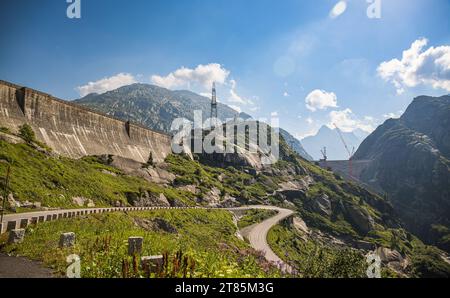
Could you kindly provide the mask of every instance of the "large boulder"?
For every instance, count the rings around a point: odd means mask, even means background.
[[[281,189],[276,191],[275,190],[274,196],[279,199],[282,200],[286,200],[291,201],[295,199],[302,199],[306,198],[306,195],[304,190],[296,189]]]
[[[73,197],[72,199],[72,203],[80,207],[83,207],[84,206],[86,201],[87,201],[87,199],[83,197]]]
[[[135,218],[134,221],[136,225],[146,230],[151,231],[155,231],[164,232],[168,233],[173,234],[177,233],[177,229],[167,221],[166,220],[161,218],[149,219],[139,218]]]
[[[313,199],[312,204],[312,208],[313,210],[321,215],[326,216],[330,216],[332,213],[332,207],[331,202],[327,194],[321,194]]]
[[[141,193],[129,192],[124,194],[127,196],[128,203],[136,207],[151,207],[155,206],[162,207],[170,207],[171,205],[163,193],[158,194],[147,192],[149,191],[145,191]]]
[[[401,262],[403,261],[403,257],[402,256],[398,251],[383,247],[379,247],[376,251],[377,254],[380,258],[383,263],[387,264],[391,262]]]
[[[14,208],[21,207],[21,203],[20,202],[15,200],[14,195],[11,193],[10,193],[7,198],[8,204],[11,208]]]
[[[214,187],[210,190],[210,191],[203,196],[201,200],[202,202],[206,202],[210,207],[218,207],[221,201],[221,192],[218,188]]]
[[[353,205],[354,204],[348,204],[346,206],[345,205],[346,215],[349,220],[358,231],[363,234],[367,234],[369,231],[373,230],[375,223],[373,219],[367,211],[361,207]]]

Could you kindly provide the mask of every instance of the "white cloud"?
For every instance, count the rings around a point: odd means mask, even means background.
[[[76,88],[81,96],[83,97],[91,93],[97,93],[99,94],[119,88],[123,86],[132,84],[138,82],[133,75],[126,73],[120,73],[114,76],[104,78],[94,82],[90,82],[87,84]]]
[[[339,1],[332,9],[329,14],[331,18],[336,18],[341,15],[346,11],[347,5],[346,1]]]
[[[311,125],[315,122],[314,121],[311,117],[309,117],[304,120],[310,125]]]
[[[239,107],[240,111],[244,107],[249,110],[254,112],[258,110],[259,109],[255,104],[255,103],[252,99],[246,98],[243,97],[238,94],[236,88],[237,88],[237,84],[235,80],[231,79],[227,85],[230,85],[229,96],[227,100],[230,106]],[[255,97],[253,98],[257,99],[259,98]]]
[[[308,94],[305,100],[307,108],[312,111],[321,110],[327,109],[329,107],[336,108],[337,106],[337,95],[332,92],[327,92],[323,90],[315,89],[317,90],[314,90]]]
[[[298,140],[302,140],[307,137],[311,136],[315,136],[317,134],[318,130],[315,128],[313,128],[305,132],[301,133],[297,133],[294,135]]]
[[[194,69],[182,67],[170,73],[166,76],[155,75],[151,76],[151,82],[159,86],[170,89],[175,88],[186,88],[191,89],[191,87],[199,86],[208,90],[211,88],[213,82],[220,84],[224,84],[229,76],[230,72],[217,63],[213,63],[205,65],[200,64]]]
[[[236,81],[232,79],[230,82],[231,87],[229,91],[230,95],[228,99],[229,102],[232,103],[238,104],[245,105],[249,103],[249,100],[247,100],[238,95],[236,91]]]
[[[283,94],[284,97],[289,97],[290,95],[286,90]]]
[[[279,115],[277,111],[271,113],[271,117],[278,117]]]
[[[422,38],[414,42],[409,49],[404,51],[401,60],[397,59],[393,59],[389,61],[382,62],[377,69],[379,76],[385,80],[391,82],[395,85],[398,94],[402,94],[407,87],[415,87],[419,85],[424,85],[431,86],[436,89],[440,88],[450,92],[450,46],[431,47],[425,50],[424,49],[428,43],[428,39]]]
[[[402,110],[399,111],[395,113],[395,112],[388,113],[383,115],[384,118],[387,119],[393,118],[394,119],[402,117],[400,116],[405,112]]]
[[[345,132],[349,132],[353,131],[358,128],[363,130],[367,132],[371,132],[374,130],[373,123],[372,119],[367,119],[367,117],[363,120],[358,119],[351,109],[348,108],[340,111],[331,111],[329,114],[330,121],[328,125],[330,128],[334,128],[335,123],[341,130]]]
[[[241,113],[242,112],[240,107],[235,105],[229,105],[229,107],[235,110],[239,113]]]

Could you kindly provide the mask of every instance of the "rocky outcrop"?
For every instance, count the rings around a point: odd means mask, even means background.
[[[125,194],[129,203],[133,206],[138,207],[150,207],[155,206],[166,207],[170,207],[171,205],[163,193],[157,194],[151,193],[147,191],[145,191],[141,193],[134,193],[130,192]]]
[[[93,200],[92,199],[88,199],[83,197],[73,197],[72,200],[73,204],[77,205],[77,206],[81,207],[85,206],[89,208],[95,207],[95,204]]]
[[[306,193],[312,183],[314,183],[313,179],[309,176],[307,176],[302,179],[295,179],[279,183],[278,186],[279,188],[274,192],[273,196],[282,201],[286,200],[287,201],[291,201],[295,199],[302,199],[306,198]],[[289,176],[288,174],[284,176]]]
[[[325,216],[330,216],[332,213],[332,207],[331,202],[327,194],[321,194],[312,200],[312,209],[319,214]]]
[[[380,258],[382,263],[399,274],[404,275],[407,268],[410,263],[408,259],[408,258],[403,257],[402,254],[395,250],[392,250],[388,248],[382,247],[380,247],[376,249],[376,253]]]
[[[347,218],[358,231],[363,234],[366,234],[373,229],[375,224],[374,220],[370,215],[364,208],[350,204],[345,204],[345,213]]]
[[[291,201],[297,199],[302,199],[306,198],[306,194],[304,190],[294,189],[283,189],[275,191],[274,196],[278,199],[283,201],[284,200]]]
[[[138,218],[134,218],[134,221],[136,225],[146,230],[150,231],[163,232],[170,233],[172,234],[177,233],[177,229],[167,221],[165,219],[159,218],[151,219]]]
[[[309,235],[310,233],[310,232],[306,224],[300,217],[296,216],[295,215],[292,219],[292,224],[294,228],[298,231],[303,234]],[[304,240],[306,240],[305,238]]]
[[[441,235],[436,238],[436,234],[432,232],[433,225],[441,225],[450,228],[450,173],[450,96],[434,97],[421,96],[414,100],[400,119],[389,119],[372,133],[361,145],[354,156],[354,160],[372,160],[369,166],[362,172],[360,179],[376,189],[381,189],[391,202],[396,212],[409,229],[426,242],[439,245],[447,242],[443,239],[448,239],[449,234]],[[445,250],[445,245],[439,246]]]
[[[143,178],[150,182],[169,185],[175,180],[176,176],[167,170],[167,165],[163,162],[157,164],[153,166],[130,159],[118,156],[108,155],[99,156],[100,161],[107,165],[114,167],[121,170],[126,174],[135,176]]]

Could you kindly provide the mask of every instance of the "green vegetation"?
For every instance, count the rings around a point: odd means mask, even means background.
[[[238,228],[241,229],[254,224],[259,223],[277,214],[277,212],[273,210],[253,209],[251,210],[246,210],[244,215],[239,219],[238,224]]]
[[[443,258],[442,252],[435,247],[431,246],[422,246],[415,247],[412,257],[412,275],[416,277],[423,278],[448,278],[450,275],[450,264],[444,261]]]
[[[79,218],[66,219],[43,223],[36,226],[27,228],[25,240],[22,244],[8,245],[3,248],[4,252],[16,254],[43,261],[46,266],[53,268],[60,274],[64,274],[67,266],[66,257],[73,253],[79,255],[81,260],[81,274],[83,278],[137,277],[149,276],[135,263],[140,259],[127,256],[127,239],[131,236],[143,236],[144,240],[142,256],[159,255],[164,254],[170,259],[167,270],[157,276],[166,277],[279,277],[279,271],[270,266],[243,241],[234,236],[235,230],[231,214],[225,210],[159,210],[143,212],[97,214]],[[76,245],[72,248],[58,249],[59,234],[70,231],[76,234]],[[164,222],[165,229],[157,228],[153,225],[156,219]],[[175,260],[185,263],[184,268],[175,268]]]
[[[366,276],[367,264],[363,255],[357,251],[345,248],[335,248],[312,241],[304,241],[298,233],[286,227],[279,225],[271,229],[268,236],[268,242],[275,253],[281,257],[297,271],[300,277],[309,278],[362,278]]]
[[[23,124],[19,129],[19,136],[28,143],[30,143],[30,144],[36,141],[35,133],[34,132],[30,125],[26,124]]]
[[[217,188],[220,192],[222,197],[227,194],[237,198],[245,203],[254,202],[261,202],[268,192],[274,192],[276,185],[269,185],[264,183],[265,178],[262,174],[255,177],[242,171],[232,167],[224,168],[208,166],[204,165],[197,161],[190,160],[186,155],[170,155],[165,159],[169,166],[169,170],[176,175],[175,185],[196,185],[200,192],[199,196],[201,197],[208,194],[212,188]]]
[[[11,132],[9,128],[5,127],[0,127],[0,132],[8,134],[11,134]]]
[[[157,195],[163,193],[169,201],[180,201],[188,205],[193,204],[192,194],[169,187],[165,187],[150,183],[141,178],[126,175],[116,168],[105,165],[97,157],[88,157],[78,160],[61,157],[55,157],[34,149],[29,144],[11,144],[0,140],[0,158],[10,162],[12,166],[10,189],[16,199],[42,202],[43,206],[68,208],[77,206],[72,202],[72,197],[82,197],[93,200],[97,206],[109,206],[118,201],[128,205],[127,194],[141,194],[145,191]],[[0,163],[0,173],[4,173],[7,165]]]
[[[310,278],[343,278],[366,277],[367,264],[363,255],[358,251],[345,248],[338,248],[305,237],[295,230],[289,227],[282,225],[278,225],[269,231],[268,242],[275,253],[281,257],[293,267],[297,269],[300,276]],[[417,278],[430,277],[450,277],[450,264],[444,261],[443,256],[443,252],[435,247],[425,245],[417,238],[400,229],[398,230],[387,230],[383,232],[376,232],[376,235],[363,239],[367,241],[375,240],[379,246],[397,250],[411,261],[405,272],[408,276]],[[397,273],[390,269],[384,266],[382,269],[382,277],[400,277]]]

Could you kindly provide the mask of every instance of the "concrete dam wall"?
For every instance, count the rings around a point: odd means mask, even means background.
[[[0,127],[6,127],[16,133],[20,126],[27,123],[32,127],[38,140],[45,143],[57,153],[72,158],[78,158],[89,155],[98,155],[109,154],[131,159],[141,162],[147,162],[151,152],[154,162],[162,162],[171,151],[171,137],[166,134],[148,129],[132,123],[122,121],[102,114],[72,103],[51,96],[42,92],[13,84],[0,80]]]

